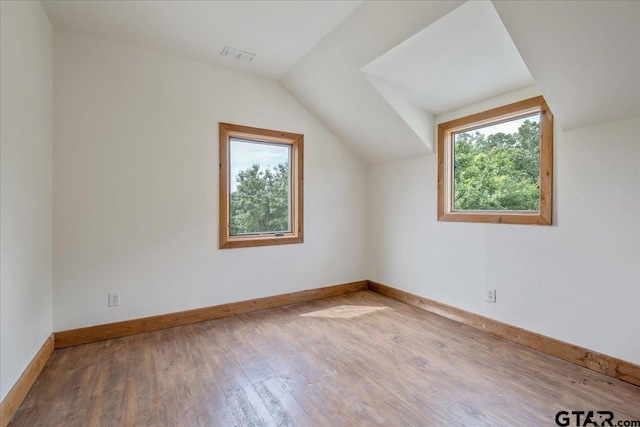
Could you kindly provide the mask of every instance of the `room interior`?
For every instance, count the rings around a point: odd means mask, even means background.
[[[514,343],[573,364],[567,370],[580,376],[600,374],[626,388],[627,417],[640,418],[640,126],[640,3],[631,1],[554,2],[474,1],[223,1],[219,2],[1,1],[1,152],[0,425],[7,426],[52,355],[91,342],[104,351],[114,337],[129,343],[141,333],[219,319],[224,328],[273,313],[299,313],[296,302],[324,311],[329,303],[389,305],[403,319],[409,313],[427,324],[440,325],[444,317],[498,340],[487,347]],[[541,95],[553,111],[553,220],[550,226],[443,222],[437,218],[437,127],[447,121]],[[218,246],[218,124],[230,123],[304,134],[304,242],[300,244],[222,249]],[[220,54],[227,46],[256,54],[249,62]],[[390,309],[363,313],[358,319],[391,316]],[[108,293],[119,293],[119,306],[108,307]],[[486,302],[485,290],[496,290],[496,303]],[[393,425],[395,420],[372,418],[368,421]],[[459,336],[477,338],[464,328]]]

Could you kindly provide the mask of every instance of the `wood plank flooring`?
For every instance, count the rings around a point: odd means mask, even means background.
[[[12,421],[11,426],[372,426],[554,426],[557,411],[612,411],[617,420],[640,420],[640,388],[494,337],[369,291],[362,292],[138,335],[56,350]],[[596,412],[594,421],[601,422]]]

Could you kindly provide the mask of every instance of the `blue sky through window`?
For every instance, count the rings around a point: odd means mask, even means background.
[[[501,133],[508,134],[517,133],[520,126],[527,120],[528,120],[534,123],[540,123],[540,117],[539,113],[534,114],[536,115],[529,116],[514,120],[506,122],[484,127],[471,131],[472,133],[477,131],[486,136],[494,134]]]

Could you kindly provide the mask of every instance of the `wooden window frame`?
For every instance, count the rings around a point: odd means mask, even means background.
[[[303,157],[304,136],[300,134],[219,122],[219,249],[303,243]],[[230,138],[235,138],[264,143],[285,144],[291,146],[290,183],[291,204],[290,208],[291,232],[234,236],[230,234]]]
[[[438,128],[438,220],[453,222],[502,223],[512,224],[552,225],[553,162],[553,116],[543,97],[539,96],[440,124]],[[540,132],[541,136],[540,157],[540,208],[539,212],[521,211],[457,211],[453,209],[453,135],[462,131],[500,123],[540,112]]]

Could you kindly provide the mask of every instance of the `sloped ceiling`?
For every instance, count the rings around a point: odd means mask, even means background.
[[[493,1],[471,1],[464,4],[459,2],[365,2],[328,36],[313,49],[281,80],[281,84],[338,136],[370,164],[433,153],[435,136],[433,117],[478,101],[535,85],[546,98],[560,127],[566,130],[589,125],[640,116],[640,2],[624,1]]]
[[[462,4],[462,1],[427,1],[423,2],[407,1],[373,1],[364,3],[348,17],[330,34],[317,45],[279,82],[321,121],[368,163],[376,163],[425,155],[433,152],[433,116],[409,102],[390,85],[386,85],[387,99],[394,98],[397,102],[388,102],[367,79],[361,68]],[[426,130],[416,132],[400,114],[405,110],[393,108],[400,103],[415,116],[429,125]]]
[[[88,1],[66,0],[49,0],[42,3],[54,27],[93,35],[161,51],[220,66],[275,79],[280,78],[319,41],[360,5],[361,1],[285,1],[279,0],[261,1],[184,1],[96,0]],[[219,55],[226,45],[256,54],[255,60],[249,62],[234,61]]]
[[[406,97],[421,108],[434,115],[438,115],[454,109],[536,84],[490,1],[469,1],[380,56],[360,70],[366,73],[384,79],[402,89]]]
[[[494,5],[538,86],[554,113],[555,120],[566,130],[640,116],[640,1],[530,1],[526,2],[494,1]]]
[[[42,1],[53,27],[105,37],[276,80],[368,164],[427,155],[434,152],[434,117],[487,98],[529,86],[544,95],[560,127],[565,130],[640,116],[640,2],[636,1],[447,1],[187,1]],[[237,62],[218,56],[225,44],[258,54],[252,63]]]

